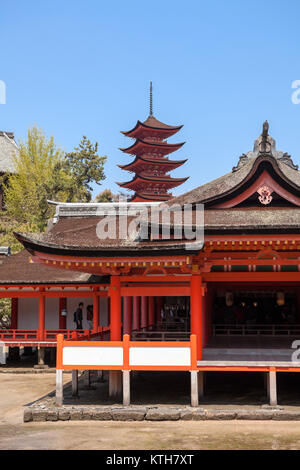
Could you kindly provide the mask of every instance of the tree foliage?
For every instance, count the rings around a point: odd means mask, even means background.
[[[84,135],[78,147],[75,147],[74,151],[66,154],[64,160],[64,168],[68,174],[70,174],[74,183],[70,189],[70,196],[71,200],[75,199],[79,199],[84,202],[90,202],[92,191],[91,183],[93,182],[99,184],[105,179],[104,168],[104,164],[107,158],[106,156],[98,156],[98,145],[97,141],[94,145]]]
[[[6,176],[7,181],[3,183],[5,204],[8,217],[19,225],[26,224],[30,231],[43,231],[48,219],[53,216],[55,208],[46,201],[53,200],[63,202],[85,202],[91,200],[91,183],[94,182],[98,184],[105,178],[103,166],[106,158],[98,155],[98,144],[93,144],[84,136],[77,149],[73,152],[65,154],[54,142],[53,137],[47,138],[43,131],[35,127],[29,129],[26,142],[19,142],[19,154],[14,154],[16,173]]]
[[[118,199],[118,195],[114,194],[110,189],[105,189],[95,197],[94,202],[98,203],[109,202],[116,202]]]

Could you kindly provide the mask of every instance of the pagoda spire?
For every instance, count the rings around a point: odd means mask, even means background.
[[[146,201],[165,201],[173,197],[169,190],[180,185],[185,182],[188,178],[172,178],[168,173],[174,169],[184,164],[186,160],[169,160],[168,155],[182,147],[185,143],[169,144],[166,139],[177,133],[183,126],[171,126],[158,121],[153,115],[153,90],[152,81],[150,81],[149,108],[149,116],[144,122],[138,121],[135,127],[129,131],[122,133],[125,135],[136,140],[133,144],[126,148],[121,148],[122,152],[135,156],[132,162],[125,165],[118,165],[124,170],[131,172],[133,176],[132,180],[122,183],[118,183],[121,187],[134,191],[134,194],[131,199],[132,202]]]
[[[149,117],[152,117],[153,115],[153,94],[152,81],[150,81],[150,108]]]

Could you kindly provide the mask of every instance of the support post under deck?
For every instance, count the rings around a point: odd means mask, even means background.
[[[58,406],[62,406],[63,404],[63,370],[61,369],[57,369],[56,372],[56,405]]]
[[[72,370],[72,395],[73,397],[77,397],[78,395],[78,370]]]
[[[270,401],[270,405],[272,406],[276,406],[277,404],[277,385],[276,374],[276,370],[271,370],[269,371],[268,386],[268,396]]]
[[[130,405],[130,371],[128,370],[123,370],[123,405]]]
[[[198,376],[197,378],[198,372],[199,371],[193,370],[191,372],[190,370],[191,378],[191,406],[194,407],[198,406],[199,402],[198,389]]]

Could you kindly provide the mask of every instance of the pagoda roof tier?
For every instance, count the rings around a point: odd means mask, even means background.
[[[155,142],[148,142],[144,140],[137,139],[134,144],[127,148],[120,148],[121,151],[128,154],[140,156],[157,154],[163,156],[171,153],[177,150],[183,146],[185,142],[180,143],[176,144],[171,144]]]
[[[158,176],[160,177],[152,176],[147,176],[135,175],[135,177],[130,181],[122,183],[117,183],[119,186],[129,188],[127,189],[135,190],[139,188],[144,183],[146,188],[158,187],[160,188],[164,186],[169,189],[180,185],[186,181],[189,177],[181,178],[172,178],[169,176]]]
[[[156,201],[163,202],[173,198],[173,195],[171,194],[161,194],[161,195],[145,193],[135,193],[130,201],[133,202],[140,202],[151,201],[155,202]]]
[[[135,139],[142,138],[146,136],[155,136],[163,138],[169,137],[175,134],[183,127],[182,125],[178,126],[171,126],[163,123],[158,120],[153,116],[149,116],[144,122],[138,120],[134,128],[128,131],[122,131],[122,133],[128,137],[135,138]]]
[[[177,168],[185,163],[188,159],[182,160],[170,160],[166,158],[153,158],[136,156],[136,158],[131,163],[124,165],[118,165],[121,169],[134,172],[138,172],[142,170],[145,166],[150,169],[158,168],[164,171],[170,171]]]

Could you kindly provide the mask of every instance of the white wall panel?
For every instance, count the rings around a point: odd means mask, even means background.
[[[18,329],[38,329],[38,298],[19,298],[18,305]]]
[[[123,362],[123,347],[94,347],[75,346],[71,347],[63,347],[63,365],[105,365],[110,366],[114,365],[118,366],[118,365],[122,366]]]
[[[59,299],[57,298],[46,298],[45,301],[45,328],[48,329],[58,329],[59,327]]]
[[[174,347],[130,347],[129,354],[129,364],[137,366],[191,366],[191,355],[189,347],[182,347],[178,348]]]
[[[86,317],[86,308],[89,304],[93,305],[93,299],[91,298],[67,298],[67,329],[73,329],[77,328],[73,320],[73,315],[76,310],[78,307],[80,302],[84,303],[83,304],[83,319],[82,323],[83,329],[88,329],[88,325]]]

